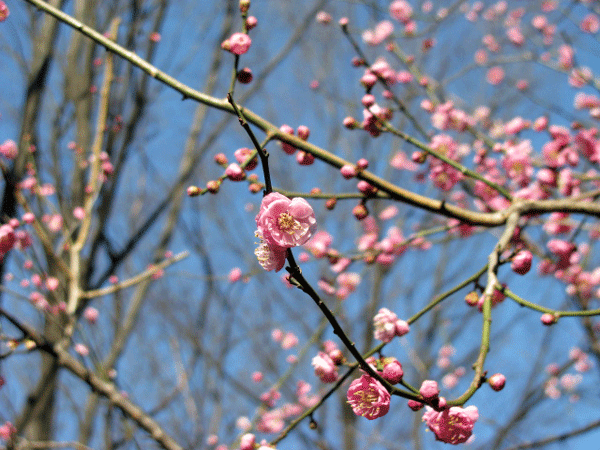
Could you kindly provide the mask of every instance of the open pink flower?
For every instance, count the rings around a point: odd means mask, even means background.
[[[352,382],[348,390],[347,395],[348,402],[351,406],[355,414],[363,416],[370,420],[375,419],[384,415],[389,411],[390,399],[390,395],[380,382],[370,376],[365,374]]]
[[[260,240],[259,246],[255,250],[254,252],[261,266],[268,271],[274,270],[277,272],[282,269],[285,263],[286,255],[286,249],[278,246],[271,246],[264,241],[262,234],[258,230],[254,233]]]
[[[282,194],[273,192],[265,196],[262,201],[259,213],[257,214],[256,219],[258,230],[265,242],[271,247],[279,247],[285,249],[305,244],[313,234],[316,228],[316,221],[314,212],[311,206],[303,198],[295,198],[291,200]]]
[[[440,412],[436,411],[428,406],[423,418],[429,428],[436,436],[436,440],[455,445],[466,442],[472,434],[473,427],[479,416],[477,406],[470,406],[466,408],[458,407],[452,407]]]

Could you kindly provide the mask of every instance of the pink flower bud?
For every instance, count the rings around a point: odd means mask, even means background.
[[[96,308],[92,307],[86,307],[86,308],[83,313],[83,317],[91,324],[95,324],[96,323],[99,316],[99,312]]]
[[[255,435],[251,433],[246,433],[241,437],[240,442],[240,450],[254,450],[255,448]]]
[[[35,220],[35,216],[33,213],[29,212],[23,214],[22,219],[24,223],[28,224],[32,224]]]
[[[233,181],[241,181],[245,179],[245,174],[244,172],[237,163],[232,163],[226,168],[225,173],[228,178]]]
[[[236,267],[229,272],[228,277],[229,282],[232,283],[236,282],[240,280],[242,276],[242,272],[240,268]]]
[[[85,212],[84,208],[80,207],[76,207],[73,211],[73,216],[78,220],[83,220],[83,219],[85,216]]]
[[[384,366],[382,374],[383,378],[392,384],[397,384],[402,380],[403,374],[403,370],[402,366],[400,362],[394,359],[394,360]]]
[[[367,72],[361,77],[360,81],[363,86],[368,89],[372,88],[376,83],[378,79],[376,75],[375,74],[371,72]]]
[[[408,323],[402,319],[398,319],[395,323],[395,330],[396,336],[400,337],[406,334],[410,331],[410,327]]]
[[[83,344],[79,343],[74,344],[74,348],[75,352],[85,357],[85,356],[89,355],[89,350],[87,346]]]
[[[349,117],[344,118],[343,123],[344,127],[348,128],[349,129],[354,129],[358,127],[359,125],[357,121],[353,117],[347,116]]]
[[[329,24],[332,20],[332,18],[331,14],[330,14],[325,11],[319,11],[316,16],[316,21],[321,24],[325,25]]]
[[[423,408],[424,404],[420,402],[413,400],[408,400],[407,405],[408,403],[409,408],[414,411],[418,411]]]
[[[59,285],[59,281],[57,278],[53,277],[48,277],[45,282],[46,286],[46,287],[49,291],[53,291],[57,289]]]
[[[427,401],[431,401],[435,399],[439,396],[439,390],[438,383],[433,380],[425,380],[422,384],[419,391],[422,397]]]
[[[368,215],[369,214],[367,208],[362,204],[358,204],[353,208],[352,212],[355,217],[357,220],[361,220],[365,219]]]
[[[297,135],[303,140],[307,140],[310,134],[310,130],[307,126],[301,125],[300,125],[297,130]]]
[[[556,323],[558,319],[555,315],[548,313],[546,313],[542,314],[540,321],[541,319],[542,324],[548,326],[552,325]]]
[[[239,8],[240,12],[245,13],[248,11],[251,3],[250,0],[239,0]]]
[[[375,103],[375,99],[374,95],[370,94],[365,94],[362,99],[361,101],[364,107],[368,108],[374,105]]]
[[[282,142],[281,143],[282,148],[285,153],[290,155],[295,153],[296,152],[296,148],[288,143]],[[294,131],[292,127],[286,124],[285,124],[280,127],[280,131],[281,131],[287,134],[294,135]]]
[[[13,159],[17,156],[18,152],[18,148],[16,143],[12,140],[9,139],[0,144],[0,154],[1,154],[8,159]],[[0,11],[0,18],[2,14],[0,9]]]
[[[4,1],[0,1],[0,22],[2,22],[6,20],[6,19],[9,15],[9,10],[7,6]]]
[[[228,164],[228,160],[224,153],[219,153],[214,156],[214,161],[218,164],[224,167],[226,167]]]
[[[253,151],[246,147],[238,149],[233,153],[236,159],[239,164],[243,164],[249,158]],[[253,159],[246,165],[245,169],[249,171],[257,167],[258,163],[258,157],[255,155]]]
[[[368,160],[364,158],[362,158],[357,161],[356,166],[359,171],[365,170],[368,168],[369,164]]]
[[[258,22],[256,17],[254,16],[248,16],[246,20],[246,26],[248,31],[256,27]]]
[[[344,165],[340,168],[340,171],[343,177],[347,179],[350,179],[356,176],[357,174],[356,168],[352,165],[348,164]]]
[[[251,43],[251,39],[247,34],[243,33],[235,33],[227,40],[229,44],[227,50],[237,55],[241,55],[245,53],[249,50]]]
[[[532,253],[528,250],[522,250],[517,253],[514,257],[512,261],[511,266],[512,270],[516,273],[522,275],[526,274],[530,270],[532,263]]]
[[[367,195],[371,195],[377,192],[379,190],[366,181],[362,180],[360,180],[357,184],[357,189],[361,192]]]
[[[506,377],[502,374],[501,373],[497,373],[488,378],[488,382],[491,388],[495,391],[499,391],[503,389],[505,385],[506,381]]]
[[[219,190],[220,186],[220,182],[214,180],[210,180],[206,183],[206,187],[208,191],[212,194],[216,194]],[[199,194],[199,189],[198,192]],[[189,191],[188,194],[189,196]]]
[[[200,189],[196,186],[189,186],[187,189],[187,195],[191,197],[198,196],[200,193]]]
[[[315,159],[313,155],[309,153],[303,151],[299,151],[296,155],[296,159],[299,164],[302,165],[311,165],[313,164]]]

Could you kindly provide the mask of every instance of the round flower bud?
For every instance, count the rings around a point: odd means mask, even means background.
[[[360,81],[363,86],[367,89],[371,88],[375,85],[377,81],[377,76],[373,73],[371,72],[367,72],[361,77]]]
[[[196,186],[189,186],[187,189],[187,195],[191,197],[198,196],[200,193],[200,189]]]
[[[514,256],[511,265],[512,270],[516,273],[522,275],[526,274],[530,270],[532,263],[532,253],[528,250],[521,250]]]
[[[495,391],[499,391],[503,389],[505,385],[506,381],[506,377],[502,374],[501,373],[497,373],[488,378],[488,383],[493,390]]]
[[[352,212],[355,217],[357,220],[361,220],[365,219],[368,215],[369,214],[367,208],[362,204],[358,204],[353,208]]]
[[[356,169],[353,165],[349,164],[345,164],[347,165],[343,165],[340,169],[340,171],[343,177],[347,179],[351,179],[357,175]]]
[[[356,164],[357,169],[361,171],[367,169],[369,164],[368,160],[364,158],[362,158],[358,160]]]
[[[384,366],[382,374],[383,378],[392,384],[397,384],[402,380],[403,374],[403,370],[402,366],[400,362],[394,359],[394,360]]]
[[[548,313],[544,313],[541,317],[541,321],[543,325],[549,326],[554,324],[556,323],[558,319],[555,315]]]
[[[440,392],[437,381],[431,380],[425,380],[422,384],[419,391],[422,397],[427,401],[432,401],[438,397]]]
[[[241,181],[246,178],[244,177],[246,176],[244,172],[237,163],[232,163],[226,168],[225,173],[225,174],[230,180],[235,181]]]
[[[301,125],[297,128],[297,135],[303,140],[307,140],[310,134],[310,130],[307,126]]]
[[[303,151],[299,151],[296,155],[297,162],[301,165],[311,165],[313,164],[315,159],[313,155],[305,152]]]
[[[349,117],[344,118],[343,123],[344,127],[348,128],[349,129],[354,129],[358,127],[359,126],[357,121],[353,117],[347,116]]]
[[[242,84],[248,84],[252,82],[253,78],[253,74],[250,68],[246,67],[237,72],[237,80]]]
[[[367,108],[368,108],[375,104],[375,99],[374,95],[370,94],[365,94],[362,99],[362,104]]]
[[[476,291],[472,291],[465,296],[465,302],[466,302],[468,306],[475,306],[478,304],[479,300],[479,296]]]
[[[228,160],[224,153],[219,153],[214,156],[214,161],[218,164],[224,167],[226,167],[228,164]]]
[[[248,31],[256,27],[258,22],[256,17],[254,16],[248,16],[246,20],[246,27]]]
[[[326,209],[331,210],[333,210],[334,209],[337,202],[337,199],[333,198],[331,198],[327,200],[325,204]]]

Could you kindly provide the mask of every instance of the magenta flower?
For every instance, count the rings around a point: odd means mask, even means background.
[[[303,198],[295,198],[291,200],[282,194],[273,192],[265,196],[262,201],[259,213],[257,214],[256,219],[258,230],[264,240],[271,248],[278,247],[285,249],[305,244],[313,234],[316,228],[316,221],[314,212],[311,206]]]
[[[423,418],[429,428],[436,436],[436,440],[455,445],[466,442],[472,434],[473,427],[479,416],[477,407],[473,406],[466,407],[468,408],[452,407],[440,412],[436,411],[428,406]]]
[[[390,399],[390,395],[380,382],[370,376],[365,374],[352,382],[348,390],[347,395],[348,402],[356,415],[363,416],[370,420],[375,419],[384,415],[389,411]]]

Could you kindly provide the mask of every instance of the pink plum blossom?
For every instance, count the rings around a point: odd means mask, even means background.
[[[348,402],[352,408],[355,414],[365,417],[370,420],[383,416],[389,411],[390,399],[390,395],[380,382],[370,376],[365,374],[352,382],[348,390],[347,395]]]
[[[390,342],[396,335],[396,329],[395,324],[398,319],[397,315],[386,308],[381,308],[377,314],[374,317],[373,321],[375,330],[374,331],[374,337],[379,340],[386,343]]]
[[[317,356],[313,357],[311,364],[313,365],[315,371],[315,375],[324,383],[331,383],[337,381],[338,375],[337,367],[331,358],[327,353],[320,351]]]
[[[285,196],[279,193],[274,192],[267,195],[263,198],[259,212],[256,217],[256,221],[258,232],[267,245],[271,246],[274,251],[289,248],[305,244],[313,234],[316,228],[316,221],[314,211],[307,201],[298,197],[291,200]]]
[[[269,246],[264,240],[260,232],[256,230],[255,234],[260,240],[259,245],[254,252],[261,266],[268,271],[274,270],[277,272],[282,269],[285,264],[286,256],[286,249],[278,246]]]
[[[466,407],[468,408],[454,407],[440,411],[436,411],[428,406],[422,420],[425,421],[430,430],[434,432],[437,440],[454,445],[466,442],[472,434],[473,427],[479,416],[477,407],[473,406]]]

